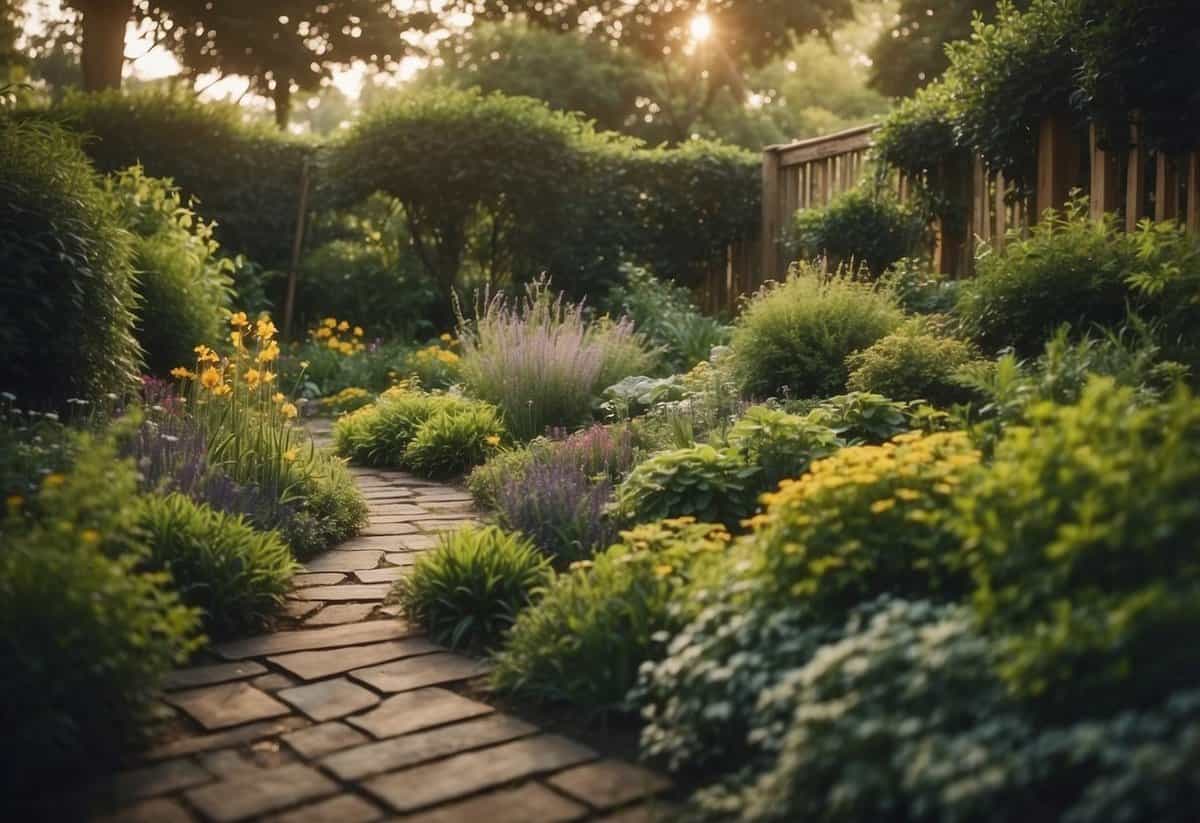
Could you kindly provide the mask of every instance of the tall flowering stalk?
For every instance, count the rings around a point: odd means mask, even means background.
[[[205,345],[197,345],[195,368],[178,367],[171,374],[182,381],[181,392],[186,399],[189,413],[208,448],[207,461],[239,485],[253,485],[278,508],[295,499],[308,476],[314,453],[311,442],[292,422],[298,415],[297,409],[278,388],[274,368],[280,353],[275,326],[266,315],[252,323],[242,311],[230,316],[230,354],[224,357]]]
[[[604,387],[624,377],[647,372],[655,359],[628,319],[588,322],[582,304],[567,303],[562,295],[553,296],[545,279],[528,286],[525,298],[513,302],[500,294],[484,301],[471,322],[460,316],[461,378],[475,395],[502,408],[508,428],[518,439],[531,439],[553,426],[574,426],[590,418],[594,399]]]

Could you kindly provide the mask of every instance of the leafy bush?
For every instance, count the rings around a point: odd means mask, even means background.
[[[627,266],[622,269],[626,281],[610,290],[608,303],[613,314],[629,317],[637,330],[664,352],[664,367],[673,372],[688,370],[700,362],[707,360],[713,348],[728,341],[728,328],[715,319],[701,314],[688,290],[674,283],[660,280],[645,268]]]
[[[198,646],[196,613],[181,604],[166,575],[143,571],[143,552],[133,528],[136,477],[131,463],[119,460],[111,443],[85,437],[71,440],[69,452],[78,457],[68,470],[44,475],[36,491],[7,489],[7,515],[0,523],[0,659],[0,717],[5,729],[2,787],[6,801],[48,788],[72,771],[112,762],[126,744],[140,742],[162,678]]]
[[[337,454],[365,465],[398,467],[403,465],[405,451],[423,423],[437,414],[464,410],[470,407],[470,402],[452,395],[426,393],[398,388],[387,391],[374,403],[340,418],[333,427],[334,444]]]
[[[973,396],[957,377],[958,370],[979,357],[970,344],[952,337],[941,335],[922,327],[906,327],[881,339],[871,346],[848,357],[847,365],[851,370],[847,385],[850,390],[857,392],[874,393],[901,401],[923,400],[943,409],[970,400]]]
[[[748,463],[735,451],[702,444],[657,454],[637,465],[616,491],[615,511],[623,522],[635,524],[675,517],[691,516],[703,521],[721,523],[735,530],[741,520],[753,513],[758,489],[759,467]]]
[[[826,207],[797,210],[793,218],[789,248],[792,257],[805,260],[825,258],[832,267],[865,267],[876,279],[894,262],[917,253],[924,234],[924,218],[914,209],[898,202],[892,194],[860,187],[835,197]]]
[[[1035,356],[1053,331],[1066,322],[1078,332],[1086,331],[1093,325],[1116,326],[1124,321],[1131,296],[1123,281],[1127,275],[1139,268],[1131,241],[1119,233],[1112,217],[1099,222],[1091,220],[1082,201],[1075,201],[1064,214],[1047,215],[1031,228],[1027,238],[1007,243],[1003,251],[979,256],[976,276],[960,289],[957,311],[966,332],[991,351],[1012,346],[1020,356]]]
[[[732,344],[736,371],[744,393],[758,398],[786,393],[799,398],[828,396],[844,391],[848,372],[844,362],[847,355],[871,345],[900,325],[903,316],[890,293],[842,277],[824,278],[803,268],[783,283],[765,286],[747,304],[736,325]]]
[[[475,467],[467,477],[467,487],[477,507],[484,510],[491,510],[496,508],[501,491],[508,482],[516,482],[523,478],[524,473],[534,460],[535,450],[541,449],[547,441],[541,437],[525,445],[512,448],[502,448],[496,451],[482,464]]]
[[[512,304],[499,294],[480,307],[474,321],[461,320],[462,361],[461,371],[464,384],[477,396],[500,407],[510,430],[518,439],[527,440],[555,426],[573,426],[586,420],[600,391],[626,376],[645,373],[653,360],[629,321],[589,323],[584,319],[582,304],[568,304],[561,295],[553,297],[545,280],[528,287],[525,298]]]
[[[880,285],[891,292],[906,312],[927,315],[944,315],[952,313],[957,303],[959,289],[964,281],[950,279],[932,270],[921,261],[909,257],[898,261],[880,277]]]
[[[126,393],[134,388],[141,355],[132,333],[136,302],[128,239],[76,140],[52,126],[17,122],[6,118],[0,121],[0,293],[0,347],[5,354],[0,363],[0,387],[19,396],[27,407],[62,406],[68,398],[96,399],[108,392]]]
[[[175,493],[166,497],[151,495],[143,498],[138,510],[138,525],[144,532],[149,552],[146,562],[148,568],[166,571],[184,603],[201,609],[207,634],[218,639],[262,629],[268,616],[276,610],[290,587],[290,580],[295,567],[290,550],[275,533],[257,531],[241,518],[220,513]]]
[[[462,409],[440,411],[422,422],[405,448],[402,465],[421,477],[444,478],[458,476],[483,463],[500,443],[504,433],[504,426],[495,408],[484,404],[474,403]]]
[[[974,603],[989,628],[1002,637],[1002,673],[1017,692],[1041,703],[1050,713],[1070,715],[1146,705],[1193,683],[1188,674],[1200,666],[1195,645],[1188,640],[1200,621],[1196,604],[1200,586],[1192,546],[1200,515],[1192,493],[1200,466],[1200,404],[1185,389],[1158,405],[1140,406],[1132,389],[1117,387],[1111,379],[1095,378],[1075,405],[1040,404],[1028,410],[1029,426],[1011,427],[998,443],[994,460],[960,498],[961,530],[979,584]]]
[[[652,654],[655,633],[673,626],[668,607],[671,598],[698,578],[703,579],[707,565],[721,555],[730,536],[721,527],[686,519],[644,525],[623,534],[621,543],[596,556],[594,562],[582,562],[554,580],[538,603],[520,613],[498,656],[492,676],[493,686],[503,692],[543,701],[563,701],[585,711],[598,713],[625,708],[625,695],[636,680],[637,667]]]
[[[446,389],[459,382],[461,358],[455,350],[459,342],[448,333],[443,333],[439,339],[422,348],[411,353],[407,358],[404,365],[407,375],[413,379],[422,387],[429,389]]]
[[[375,399],[368,390],[358,387],[348,387],[336,393],[321,399],[319,403],[322,412],[337,417],[371,404]]]
[[[214,227],[197,216],[172,181],[148,177],[138,165],[112,175],[105,184],[124,223],[133,233],[133,265],[137,273],[138,290],[143,306],[135,326],[135,334],[144,351],[149,372],[163,377],[173,367],[190,361],[195,345],[217,339],[222,333],[222,321],[231,302],[233,261],[218,256],[219,246],[213,238]]]
[[[411,571],[396,584],[396,592],[409,619],[426,630],[435,641],[453,648],[488,650],[495,648],[520,612],[531,604],[537,591],[550,580],[552,574],[548,562],[527,539],[491,526],[462,530],[443,536],[437,549],[420,557]]]
[[[342,462],[322,450],[310,453],[305,475],[293,491],[294,497],[276,518],[260,522],[260,527],[277,529],[292,548],[298,558],[305,559],[322,550],[333,547],[355,535],[367,521],[367,506],[350,473]]]
[[[881,395],[867,392],[854,392],[819,401],[806,416],[810,422],[827,427],[844,440],[854,444],[881,444],[898,435],[918,427],[913,424],[914,404],[891,400]]]
[[[812,461],[826,457],[844,445],[832,429],[803,417],[762,406],[749,408],[733,426],[728,436],[728,443],[743,459],[746,464],[760,467],[761,472],[757,479],[757,486],[763,491],[774,488],[786,477],[798,477],[807,471]]]

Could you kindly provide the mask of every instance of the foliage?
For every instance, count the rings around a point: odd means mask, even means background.
[[[336,417],[361,408],[373,402],[374,398],[368,390],[358,387],[348,387],[336,393],[321,399],[320,404],[321,411]]]
[[[0,665],[0,715],[5,727],[3,792],[9,802],[52,785],[57,776],[111,761],[125,745],[141,739],[162,678],[198,646],[196,613],[180,604],[167,576],[142,570],[143,550],[132,527],[136,477],[131,463],[117,459],[112,443],[81,436],[69,446],[76,460],[66,471],[45,474],[35,492],[8,496],[6,517],[0,523]]]
[[[1041,703],[1051,713],[1073,715],[1147,704],[1188,683],[1184,673],[1196,668],[1195,645],[1184,640],[1195,630],[1198,581],[1191,545],[1199,517],[1189,489],[1195,485],[1200,445],[1200,404],[1184,389],[1159,405],[1140,405],[1132,388],[1120,388],[1109,378],[1092,379],[1075,405],[1038,404],[1027,411],[1029,426],[1009,427],[997,446],[994,460],[960,499],[961,530],[978,584],[974,603],[990,629],[1002,636],[1002,672],[1016,691]]]
[[[518,614],[532,603],[538,590],[552,577],[549,563],[527,539],[490,526],[462,530],[443,536],[437,549],[420,557],[412,569],[396,584],[396,591],[408,618],[425,629],[435,642],[454,648],[488,650],[496,648]]]
[[[827,457],[844,444],[835,431],[810,419],[763,406],[749,408],[733,426],[728,435],[729,446],[740,455],[746,464],[756,466],[761,470],[755,485],[764,491],[775,488],[781,480],[790,477],[799,477],[807,471],[812,461]]]
[[[201,611],[207,633],[216,640],[263,629],[268,616],[278,608],[289,588],[295,564],[288,546],[274,533],[258,531],[239,517],[223,514],[178,494],[164,497],[150,495],[141,500],[137,515],[139,528],[143,530],[149,551],[145,564],[147,568],[169,572],[172,585],[184,603]]]
[[[623,270],[625,282],[614,287],[607,298],[613,315],[624,315],[632,320],[636,329],[653,344],[663,349],[664,367],[674,372],[687,370],[708,359],[713,347],[727,343],[728,329],[717,320],[701,314],[688,291],[674,283],[658,280],[647,269],[627,265]]]
[[[735,367],[743,393],[760,398],[785,393],[797,398],[829,396],[844,390],[848,373],[844,362],[847,355],[868,346],[895,329],[903,317],[891,293],[839,276],[825,279],[803,267],[783,283],[766,285],[748,301],[735,327],[732,344]]]
[[[741,520],[753,513],[758,489],[758,467],[748,463],[736,452],[706,444],[658,453],[637,465],[616,490],[615,511],[623,522],[634,524],[675,517],[691,516],[707,522],[721,523],[735,530]]]
[[[625,695],[634,683],[639,665],[653,654],[655,633],[673,627],[668,605],[673,596],[704,576],[707,566],[722,554],[730,535],[720,527],[683,518],[644,525],[622,534],[622,541],[591,561],[578,562],[569,573],[557,577],[537,603],[519,615],[501,651],[497,655],[491,683],[500,691],[543,701],[563,701],[591,714],[625,708]]]
[[[957,377],[959,369],[978,359],[978,354],[970,344],[956,338],[937,333],[926,324],[909,324],[865,349],[848,357],[847,366],[852,370],[846,386],[854,392],[875,393],[902,401],[924,400],[941,409],[971,400],[972,394]]]
[[[500,443],[505,432],[503,422],[495,408],[486,404],[474,403],[465,408],[454,410],[444,410],[432,415],[419,425],[404,450],[402,465],[419,476],[431,478],[446,478],[458,476],[483,463]]]
[[[739,397],[732,353],[728,347],[716,347],[709,360],[698,363],[689,373],[670,378],[669,386],[663,386],[667,396],[653,399],[654,389],[649,393],[655,404],[635,422],[639,445],[649,451],[671,448],[686,448],[701,442],[723,443],[733,422],[750,405]],[[610,401],[605,407],[619,417],[631,410],[628,403]],[[677,390],[680,396],[673,400]]]
[[[472,393],[502,409],[508,429],[521,441],[544,433],[549,427],[578,425],[590,416],[594,400],[602,389],[629,375],[645,373],[653,358],[628,320],[590,323],[584,318],[582,304],[571,304],[561,295],[554,297],[544,279],[528,287],[525,298],[512,303],[499,294],[480,306],[473,321],[461,317],[462,380]]]
[[[852,444],[881,444],[904,432],[917,428],[915,404],[891,400],[881,395],[864,392],[854,392],[822,400],[806,415],[809,421],[829,428],[838,436]]]
[[[448,333],[443,333],[438,339],[410,354],[404,364],[409,376],[428,389],[447,389],[458,382],[461,357],[455,350],[460,343]]]
[[[901,203],[889,192],[881,188],[860,187],[837,196],[825,207],[798,210],[793,217],[790,234],[789,251],[791,257],[805,260],[826,259],[831,267],[865,267],[875,279],[896,261],[917,253],[924,234],[925,218],[911,207]]]
[[[367,521],[367,506],[344,463],[322,450],[312,452],[305,476],[296,490],[296,496],[276,520],[263,520],[262,527],[278,529],[299,559],[304,559],[320,551],[337,545],[354,536]]]
[[[231,302],[233,261],[219,257],[219,245],[213,238],[214,227],[197,216],[172,181],[147,177],[139,165],[110,175],[105,187],[115,201],[118,214],[132,233],[133,264],[142,305],[134,332],[145,354],[147,370],[162,377],[177,364],[190,361],[194,345],[216,339],[222,331],[221,323]]]
[[[536,453],[543,448],[547,441],[541,437],[522,446],[498,449],[483,463],[475,467],[467,477],[467,487],[476,506],[484,510],[496,509],[501,491],[507,483],[520,481],[528,467],[532,464]]]
[[[141,356],[133,335],[133,313],[137,306],[128,239],[75,139],[56,127],[0,119],[0,307],[0,347],[5,353],[0,369],[0,388],[18,394],[26,407],[61,407],[68,398],[97,399],[108,392],[124,393],[132,389]]]
[[[881,286],[891,291],[905,312],[920,314],[948,314],[953,311],[957,301],[957,294],[962,281],[948,279],[912,257],[896,262],[880,279]]]
[[[400,387],[385,391],[374,404],[364,407],[337,420],[333,428],[335,451],[342,456],[364,465],[398,467],[403,465],[405,451],[423,423],[439,413],[464,411],[471,406],[470,402],[453,395],[427,393]]]

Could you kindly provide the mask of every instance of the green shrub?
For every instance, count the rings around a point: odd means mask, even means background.
[[[868,348],[849,356],[846,363],[851,372],[846,386],[852,391],[878,394],[901,401],[923,400],[944,409],[970,400],[973,394],[957,378],[958,370],[979,357],[969,343],[919,327],[913,328],[906,327],[881,339]]]
[[[617,489],[615,504],[616,515],[624,522],[634,524],[676,517],[691,516],[703,521],[721,523],[735,530],[742,519],[753,513],[759,488],[759,467],[746,462],[737,452],[702,444],[657,454],[637,465]]]
[[[896,328],[903,316],[890,293],[841,277],[823,279],[803,268],[784,283],[765,286],[747,304],[736,325],[732,345],[736,370],[743,393],[759,398],[787,393],[798,398],[827,396],[843,392],[848,374],[844,361],[847,355],[869,346]]]
[[[286,513],[274,521],[262,525],[277,529],[283,536],[297,557],[303,560],[353,537],[367,522],[367,504],[355,485],[352,476],[343,463],[324,451],[314,451],[307,467],[307,474],[293,491],[295,498],[289,502]]]
[[[177,494],[164,497],[152,495],[143,498],[138,511],[138,524],[144,533],[149,552],[146,563],[149,568],[168,572],[183,602],[202,611],[206,632],[216,640],[265,628],[267,617],[277,610],[290,586],[291,577],[296,566],[288,547],[275,533],[258,531],[241,518],[224,514]]]
[[[916,210],[899,202],[890,193],[859,188],[840,195],[824,207],[797,210],[793,218],[789,248],[792,259],[813,260],[824,257],[832,267],[865,267],[876,279],[897,260],[917,254],[924,232],[924,219]]]
[[[443,536],[437,549],[420,557],[411,571],[396,584],[396,591],[408,618],[425,629],[436,642],[455,648],[490,650],[496,647],[519,613],[533,601],[537,592],[552,576],[548,560],[527,540],[518,535],[491,526],[462,530]]]
[[[644,525],[623,534],[622,542],[556,578],[536,604],[520,613],[497,657],[491,684],[500,691],[542,701],[563,701],[591,714],[625,708],[625,696],[636,680],[638,667],[653,654],[655,633],[673,627],[668,605],[674,595],[705,576],[709,564],[721,554],[730,536],[721,527],[693,521],[689,518]]]
[[[26,407],[62,406],[68,398],[96,399],[109,392],[125,393],[134,387],[141,356],[132,333],[136,300],[128,239],[75,138],[52,126],[0,120],[0,291],[4,296],[0,304],[0,389],[17,394]]]
[[[513,448],[504,448],[494,452],[484,463],[475,467],[467,477],[467,487],[477,507],[484,510],[491,510],[496,507],[499,494],[506,483],[520,481],[529,465],[534,461],[536,452],[542,448],[547,441],[539,438],[526,445]]]
[[[223,321],[232,297],[232,261],[218,257],[219,246],[213,238],[213,226],[197,216],[171,181],[148,177],[138,165],[111,175],[106,185],[126,226],[133,232],[133,265],[136,271],[142,306],[134,331],[144,351],[149,372],[163,377],[174,367],[192,363],[194,346],[222,337]]]
[[[733,426],[728,436],[728,443],[742,458],[746,464],[757,466],[761,471],[756,479],[758,488],[765,491],[776,487],[781,480],[790,477],[798,477],[807,471],[812,461],[826,457],[844,445],[834,431],[807,418],[762,406],[749,408]]]
[[[400,467],[403,463],[405,450],[424,422],[438,413],[462,410],[469,406],[469,402],[455,396],[394,389],[384,393],[376,403],[339,418],[332,429],[336,453],[364,465]]]
[[[426,419],[417,429],[404,451],[403,465],[419,476],[433,478],[447,478],[461,475],[484,462],[500,443],[504,433],[503,422],[494,407],[483,404],[474,404],[464,409],[440,412]]]
[[[853,444],[881,444],[900,434],[916,428],[913,418],[916,411],[912,404],[893,400],[878,394],[866,392],[852,392],[847,394],[825,399],[816,404],[806,416],[810,422],[827,427],[844,440]]]
[[[127,744],[141,742],[163,676],[198,647],[198,614],[181,604],[166,575],[143,571],[144,549],[137,541],[132,506],[138,482],[131,462],[118,460],[112,444],[90,438],[72,439],[70,452],[78,457],[68,470],[45,475],[37,492],[11,496],[0,524],[0,694],[0,720],[4,725],[2,790],[7,802],[51,787],[83,770],[113,762]]]
[[[461,379],[474,395],[502,409],[508,429],[521,441],[544,434],[550,427],[574,427],[590,418],[595,403],[603,389],[627,376],[647,373],[654,359],[628,320],[587,322],[581,304],[572,304],[551,293],[548,281],[540,280],[529,287],[524,298],[511,304],[500,294],[479,307],[473,320],[460,319],[462,348]]]
[[[950,279],[931,269],[921,261],[909,258],[897,261],[879,280],[881,286],[891,292],[906,312],[925,315],[947,315],[953,312],[957,303],[959,290],[965,281]]]
[[[1200,668],[1196,645],[1189,640],[1200,624],[1200,583],[1193,548],[1200,515],[1193,492],[1200,470],[1200,404],[1185,389],[1158,405],[1140,405],[1132,389],[1117,387],[1111,379],[1095,378],[1075,405],[1040,404],[1028,410],[1028,426],[1009,427],[996,447],[995,458],[961,497],[960,527],[978,582],[975,604],[989,629],[1002,637],[1002,673],[1018,693],[1038,701],[1050,712],[1069,715],[1148,705],[1195,681],[1187,674]]]
[[[434,390],[447,389],[460,382],[461,358],[456,350],[460,343],[448,333],[443,333],[438,339],[421,348],[414,351],[405,359],[404,372],[410,380],[414,381],[421,387]]]
[[[612,313],[629,317],[637,330],[653,344],[664,349],[664,367],[672,372],[685,371],[708,359],[713,347],[727,343],[729,328],[713,318],[701,314],[688,290],[674,283],[660,280],[646,269],[627,265],[622,270],[626,281],[614,287],[609,293],[608,304]]]

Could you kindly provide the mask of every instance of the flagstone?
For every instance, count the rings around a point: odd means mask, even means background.
[[[380,601],[386,598],[390,592],[391,588],[390,584],[342,584],[344,585],[310,587],[296,591],[293,596],[301,600],[332,601]]]
[[[408,625],[402,620],[380,620],[325,628],[272,633],[219,645],[214,650],[225,659],[239,659],[315,649],[325,649],[365,644],[404,637],[412,633]]]
[[[164,689],[169,690],[176,690],[216,684],[250,677],[262,674],[268,670],[260,664],[252,661],[224,663],[196,666],[171,672],[164,680]]]
[[[404,693],[388,698],[375,709],[363,714],[349,718],[349,723],[368,732],[377,738],[391,737],[491,713],[493,708],[443,689],[429,688]]]
[[[362,569],[374,568],[383,554],[383,549],[369,549],[353,550],[339,549],[327,552],[309,561],[306,566],[310,572],[351,572]]]
[[[231,823],[288,807],[303,801],[337,793],[338,785],[311,767],[301,764],[295,764],[275,769],[258,771],[239,779],[212,784],[187,791],[185,796],[189,802],[207,817],[220,823]]]
[[[443,651],[442,647],[436,645],[424,638],[414,637],[406,639],[329,650],[300,652],[267,658],[270,662],[305,680],[314,680],[376,664],[411,656]]]
[[[154,761],[231,746],[251,743],[301,728],[309,725],[309,721],[297,715],[293,715],[276,721],[265,721],[211,734],[186,736],[154,747],[143,755],[143,760]]]
[[[280,699],[294,706],[314,721],[326,721],[339,718],[378,704],[381,700],[376,694],[344,678],[338,678],[283,690],[276,694]]]
[[[562,823],[581,819],[588,814],[587,808],[571,801],[535,782],[531,782],[514,788],[497,790],[476,797],[442,806],[405,818],[406,823],[473,823],[484,820],[488,823]]]
[[[172,693],[164,698],[167,702],[183,711],[210,731],[288,714],[288,708],[268,694],[245,683],[237,682]]]
[[[379,807],[356,795],[344,794],[317,803],[266,818],[267,823],[355,823],[370,823],[381,818],[383,814]]]
[[[392,583],[399,579],[404,573],[404,569],[397,567],[388,567],[368,570],[362,570],[355,572],[355,576],[360,582],[368,584],[381,583]]]
[[[300,588],[309,586],[326,585],[332,585],[341,582],[345,579],[345,575],[341,573],[329,572],[323,573],[304,573],[295,575],[292,579],[293,588]]]
[[[370,615],[375,608],[375,603],[346,603],[342,604],[328,605],[315,615],[305,621],[305,626],[336,625],[363,621]]]
[[[547,781],[551,786],[592,806],[601,809],[612,809],[654,794],[658,794],[670,788],[670,782],[652,771],[621,761],[609,759],[580,766],[555,775]]]
[[[490,669],[489,664],[459,655],[446,653],[439,653],[397,660],[368,668],[352,671],[349,676],[382,692],[398,692],[474,678],[485,673]]]
[[[283,741],[302,756],[308,758],[314,758],[367,742],[369,738],[362,732],[339,721],[329,721],[287,734],[282,737]]]

